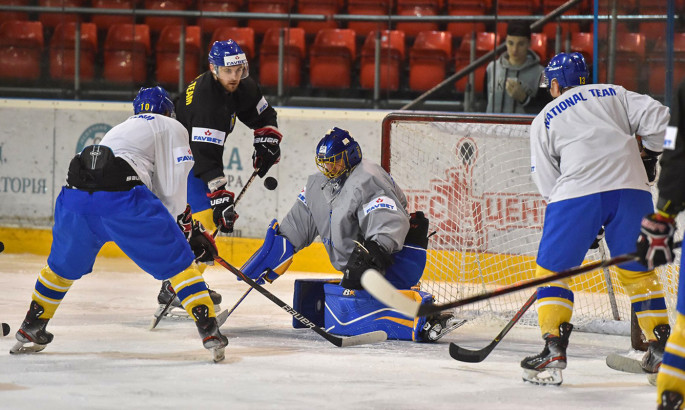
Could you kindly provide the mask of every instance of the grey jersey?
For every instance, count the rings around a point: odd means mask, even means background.
[[[345,268],[355,246],[354,241],[375,240],[386,252],[393,253],[401,250],[409,227],[409,216],[406,210],[407,202],[405,195],[390,176],[379,165],[363,159],[352,171],[341,187],[330,182],[325,176],[318,172],[310,176],[303,191],[299,194],[295,204],[280,224],[279,232],[293,244],[296,252],[309,246],[319,235],[327,251],[331,262],[336,269],[341,270]]]

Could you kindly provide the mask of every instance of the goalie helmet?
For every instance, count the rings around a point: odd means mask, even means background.
[[[352,138],[347,130],[335,127],[329,130],[317,145],[315,158],[318,169],[329,179],[333,179],[349,175],[349,173],[355,166],[361,162],[362,156],[362,152],[358,143]]]
[[[208,61],[215,66],[215,72],[218,76],[218,67],[225,66],[243,66],[243,72],[241,76],[241,79],[247,78],[249,74],[249,65],[245,54],[239,45],[233,40],[226,41],[215,41],[210,49]]]
[[[147,113],[155,113],[165,115],[170,117],[174,115],[175,109],[174,105],[165,89],[159,86],[155,87],[147,88],[141,88],[133,101],[134,114]]]
[[[541,85],[549,87],[553,79],[557,80],[562,90],[568,87],[583,85],[587,84],[587,79],[589,75],[587,66],[584,58],[582,54],[578,52],[572,53],[560,53],[551,59],[544,71],[543,81]]]

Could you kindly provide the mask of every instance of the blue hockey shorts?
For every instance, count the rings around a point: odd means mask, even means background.
[[[210,208],[210,202],[207,194],[210,192],[205,182],[201,179],[194,176],[191,171],[188,176],[187,193],[187,201],[190,206],[193,213],[198,213]]]
[[[190,266],[195,257],[175,220],[157,197],[144,184],[127,191],[110,192],[102,191],[90,193],[75,189],[63,188],[56,201],[52,248],[48,260],[49,267],[60,276],[67,279],[75,280],[91,272],[96,257],[102,246],[108,241],[112,241],[141,268],[157,279],[162,280],[172,277]]]

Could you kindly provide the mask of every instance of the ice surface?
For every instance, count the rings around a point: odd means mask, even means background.
[[[597,409],[655,409],[656,392],[644,375],[625,374],[609,369],[603,361],[609,352],[629,350],[629,337],[578,333],[571,334],[568,368],[564,372],[564,384],[559,387],[543,387],[522,383],[519,362],[526,355],[538,353],[543,348],[538,328],[516,326],[484,362],[473,364],[456,362],[447,354],[450,340],[464,347],[478,349],[488,344],[506,322],[470,322],[435,344],[389,341],[377,345],[337,348],[310,330],[291,328],[292,317],[257,292],[252,292],[221,329],[229,338],[225,362],[213,364],[191,321],[163,320],[155,331],[148,330],[160,284],[126,259],[98,258],[93,273],[76,282],[48,326],[56,338],[42,353],[11,357],[8,352],[28,306],[36,277],[45,262],[44,256],[0,254],[0,321],[11,324],[11,335],[0,339],[0,409],[50,408],[55,409],[163,409],[172,408],[195,409],[210,407],[217,409],[302,409],[306,408],[347,409]],[[247,287],[219,265],[205,271],[207,282],[224,296],[223,309],[229,308]],[[294,278],[322,276],[295,271],[266,286],[284,301],[291,303]]]

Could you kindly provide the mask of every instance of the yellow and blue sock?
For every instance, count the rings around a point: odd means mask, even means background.
[[[570,289],[566,281],[555,281],[537,288],[537,304],[538,320],[542,335],[551,334],[555,336],[559,336],[559,326],[564,322],[570,322],[572,317],[574,302],[574,294]],[[538,265],[536,268],[536,277],[541,277],[550,275],[555,273]]]
[[[34,291],[31,299],[43,307],[44,311],[39,318],[42,319],[51,319],[54,315],[56,310],[73,283],[73,280],[66,279],[58,275],[51,270],[49,266],[45,266],[41,271],[36,282]]]
[[[173,277],[169,278],[172,286],[183,306],[190,316],[193,317],[192,310],[195,306],[202,305],[206,305],[209,310],[209,317],[216,317],[214,305],[211,299],[205,281],[194,263],[186,269]]]
[[[660,367],[657,379],[657,398],[659,405],[661,402],[661,397],[663,392],[667,390],[678,392],[685,398],[685,315],[677,314],[676,322],[666,345],[663,361]]]
[[[626,291],[630,298],[631,304],[636,314],[641,329],[648,340],[655,340],[655,336],[652,330],[657,326],[663,324],[668,324],[668,317],[663,289],[658,276],[655,271],[639,272],[625,270],[618,268],[618,276]]]

